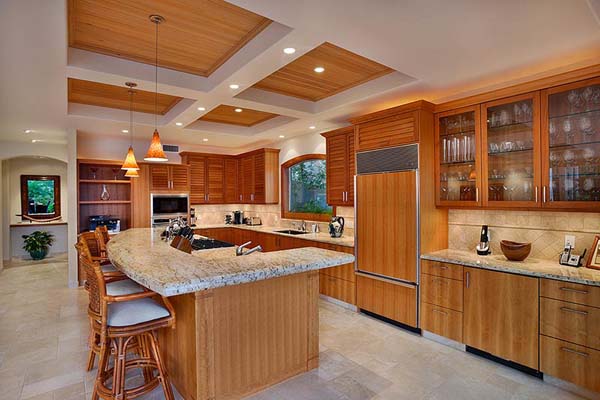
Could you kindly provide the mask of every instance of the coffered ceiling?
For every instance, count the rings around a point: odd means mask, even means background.
[[[68,101],[74,103],[98,106],[125,110],[129,110],[130,106],[129,88],[125,86],[117,86],[76,79],[68,78]],[[133,97],[133,111],[140,112],[155,114],[155,93],[141,90],[135,90]],[[176,105],[183,98],[159,93],[157,97],[157,114],[164,115]]]
[[[207,77],[267,26],[271,21],[263,17],[224,1],[200,0],[69,0],[69,46],[149,64],[155,64],[155,25],[149,19],[150,14],[158,14],[166,19],[159,27],[159,64],[167,68]]]
[[[331,96],[353,87],[393,72],[393,70],[383,65],[329,43],[323,43],[252,86],[256,88],[312,101],[317,101]],[[318,69],[323,69],[320,73]]]
[[[277,114],[255,110],[226,105],[220,105],[198,119],[204,121],[229,124],[250,127],[279,116]]]

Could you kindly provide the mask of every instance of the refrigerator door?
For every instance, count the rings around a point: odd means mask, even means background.
[[[361,272],[410,283],[417,283],[418,231],[418,201],[417,170],[399,172],[361,175],[356,176],[356,189],[355,207],[356,219],[355,223],[356,235],[356,269]]]

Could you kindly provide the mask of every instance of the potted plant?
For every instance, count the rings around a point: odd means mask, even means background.
[[[54,241],[54,236],[52,233],[44,231],[35,231],[28,235],[22,235],[24,242],[23,249],[27,251],[30,255],[32,259],[37,260],[41,260],[45,258],[48,253],[50,247]]]

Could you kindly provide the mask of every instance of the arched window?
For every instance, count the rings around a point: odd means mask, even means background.
[[[326,156],[323,154],[308,154],[296,157],[282,164],[281,170],[282,184],[282,218],[311,220],[316,221],[328,221],[335,209],[327,204],[326,191]]]

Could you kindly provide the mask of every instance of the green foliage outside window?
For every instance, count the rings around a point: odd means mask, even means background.
[[[320,214],[332,214],[332,208],[326,203],[326,161],[319,159],[302,161],[289,168],[289,211],[294,212]]]
[[[29,201],[28,208],[29,214],[52,214],[55,210],[54,187],[54,180],[27,180],[28,199]]]

